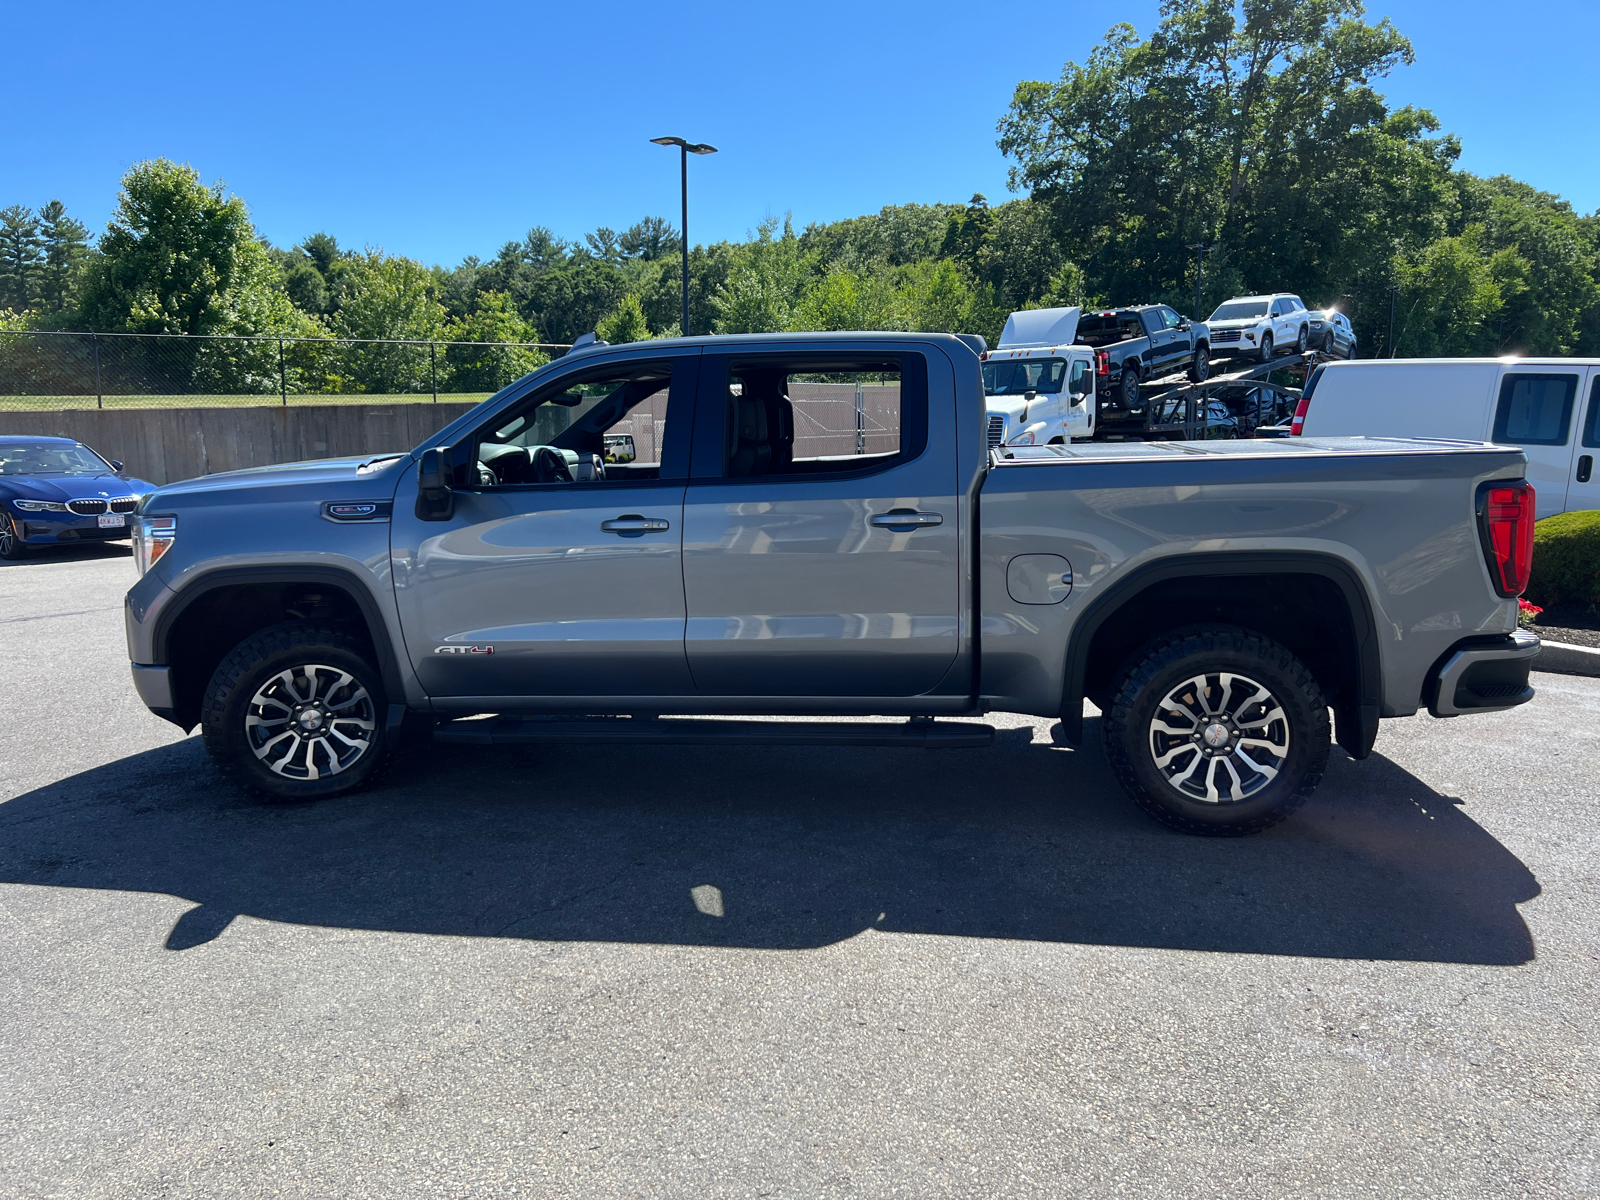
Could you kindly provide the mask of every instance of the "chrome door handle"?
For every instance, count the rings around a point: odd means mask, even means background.
[[[602,531],[618,534],[624,536],[637,536],[645,533],[669,531],[671,525],[667,519],[651,518],[631,514],[604,521],[600,525]]]
[[[872,526],[902,531],[923,527],[937,526],[942,524],[941,514],[904,510],[898,510],[883,514],[874,515],[868,520]]]

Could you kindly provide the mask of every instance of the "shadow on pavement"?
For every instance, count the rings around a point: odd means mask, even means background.
[[[0,559],[0,568],[19,568],[63,562],[92,561],[114,558],[129,558],[132,553],[130,544],[124,541],[90,542],[33,548],[21,559]]]
[[[1142,817],[1120,794],[1095,747],[1079,752],[1033,742],[1029,729],[1002,731],[989,751],[658,747],[482,749],[425,744],[410,750],[384,784],[363,795],[309,806],[263,807],[222,786],[195,738],[89,771],[0,804],[0,882],[172,894],[198,903],[172,927],[166,946],[180,951],[216,938],[237,914],[320,926],[451,935],[794,949],[827,945],[871,927],[912,933],[1251,953],[1513,965],[1533,958],[1532,939],[1515,906],[1540,892],[1529,869],[1458,807],[1381,755],[1357,765],[1335,750],[1325,785],[1297,818],[1255,839],[1209,840],[1172,833]]]

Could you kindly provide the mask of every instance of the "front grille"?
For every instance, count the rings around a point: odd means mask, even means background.
[[[1217,331],[1212,334],[1212,338],[1213,342],[1238,342],[1241,337],[1241,331],[1235,330],[1227,330],[1225,331]]]
[[[100,499],[81,499],[69,501],[67,505],[69,511],[79,515],[95,515],[104,513],[107,509],[107,501]]]
[[[109,502],[110,511],[117,513],[130,513],[136,509],[138,502],[137,497],[116,498]]]
[[[997,415],[989,417],[987,433],[988,446],[991,450],[998,447],[1003,443],[1005,418]]]

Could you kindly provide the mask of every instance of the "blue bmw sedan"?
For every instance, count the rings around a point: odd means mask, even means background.
[[[83,444],[63,437],[0,436],[0,558],[15,559],[25,556],[31,548],[129,538],[131,517],[143,496],[155,486],[122,473],[122,463],[104,459]]]

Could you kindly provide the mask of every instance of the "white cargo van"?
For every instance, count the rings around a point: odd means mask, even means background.
[[[1042,445],[1092,437],[1095,419],[1094,349],[1074,344],[1082,309],[1075,307],[1018,311],[1009,316],[996,349],[983,353],[982,373],[986,398],[988,443],[991,448],[1003,445]]]
[[[1547,359],[1474,359],[1368,360],[1327,364],[1316,369],[1307,384],[1292,426],[1293,433],[1319,437],[1338,436],[1426,437],[1497,442],[1522,447],[1528,458],[1527,478],[1536,488],[1538,518],[1569,510],[1600,509],[1600,482],[1594,475],[1595,456],[1600,455],[1600,359],[1551,358]]]

